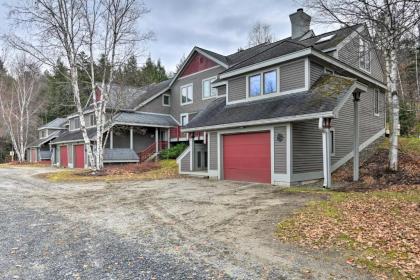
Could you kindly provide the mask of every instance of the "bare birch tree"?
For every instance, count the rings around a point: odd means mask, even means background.
[[[397,88],[398,74],[397,68],[398,64],[397,52],[405,35],[417,25],[420,21],[419,13],[420,9],[420,2],[411,0],[307,0],[303,4],[309,8],[316,11],[318,15],[319,21],[327,23],[338,23],[348,26],[352,26],[356,24],[363,23],[367,26],[371,33],[372,37],[366,35],[361,33],[365,40],[370,40],[371,45],[384,53],[385,59],[385,70],[388,92],[388,106],[391,113],[391,142],[389,154],[389,169],[396,171],[398,168],[398,138],[400,133],[399,112],[399,100]]]
[[[27,1],[22,5],[13,7],[10,14],[17,26],[22,25],[30,26],[35,30],[30,40],[16,35],[10,35],[6,38],[16,48],[26,52],[39,60],[44,64],[54,66],[57,56],[63,55],[70,72],[69,77],[82,133],[87,152],[88,162],[92,169],[99,170],[103,168],[103,149],[105,145],[103,136],[106,131],[106,113],[111,86],[114,80],[114,71],[134,50],[136,43],[150,39],[153,34],[149,33],[140,34],[137,29],[138,20],[149,11],[142,2],[135,0],[38,0],[36,1]],[[83,71],[88,74],[91,81],[91,96],[96,122],[96,144],[93,149],[88,135],[84,113],[84,104],[81,103],[79,83],[79,71]],[[100,77],[95,72],[94,61],[101,53],[107,61],[108,65]],[[87,53],[89,57],[88,65],[79,61],[82,52]],[[100,90],[100,95],[95,93]]]
[[[251,47],[264,43],[271,42],[274,40],[271,31],[271,26],[268,24],[262,23],[258,21],[254,24],[249,32],[248,39],[248,43],[249,47]]]
[[[19,162],[24,162],[30,131],[34,126],[34,122],[39,107],[37,103],[37,99],[40,91],[40,74],[37,66],[29,61],[24,56],[17,59],[17,63],[15,63],[11,76],[4,74],[0,77],[0,108],[3,124],[7,132]]]

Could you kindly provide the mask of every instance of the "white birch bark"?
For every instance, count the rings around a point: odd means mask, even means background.
[[[398,138],[400,134],[399,113],[399,99],[397,89],[397,67],[398,67],[396,54],[396,50],[392,49],[390,52],[390,69],[388,82],[391,93],[392,103],[392,124],[391,143],[389,159],[390,159],[389,168],[394,171],[398,170]]]

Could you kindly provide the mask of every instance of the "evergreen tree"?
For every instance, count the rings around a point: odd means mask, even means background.
[[[168,77],[164,68],[159,59],[156,64],[152,61],[151,57],[148,57],[144,65],[141,67],[140,72],[140,81],[141,85],[147,85],[160,82],[165,80],[169,78]]]

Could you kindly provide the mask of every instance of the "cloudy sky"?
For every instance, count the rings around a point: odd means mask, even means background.
[[[224,54],[229,54],[236,51],[240,47],[246,47],[247,43],[248,31],[255,22],[259,21],[270,24],[276,39],[290,36],[289,14],[294,12],[300,6],[293,0],[165,0],[142,0],[151,11],[139,23],[139,29],[154,32],[156,39],[148,43],[143,57],[139,57],[139,63],[143,62],[149,53],[154,60],[160,58],[162,62],[169,71],[173,71],[183,54],[187,55],[194,46],[200,46]],[[7,32],[6,9],[2,8],[0,12],[0,33]],[[325,30],[325,26],[313,25],[313,29],[318,33]],[[0,3],[10,3],[14,0],[0,0]]]

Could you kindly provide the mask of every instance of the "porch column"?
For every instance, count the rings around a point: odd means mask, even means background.
[[[159,151],[159,132],[158,128],[155,128],[155,143],[156,143],[155,145],[156,151],[154,152],[158,153]]]
[[[130,130],[130,149],[132,150],[134,149],[133,140],[133,128],[131,125]]]
[[[194,159],[195,151],[194,142],[194,138],[195,136],[193,132],[190,136],[189,142],[191,148],[190,151],[190,171],[194,171]]]
[[[110,136],[109,134],[110,140],[110,149],[113,149],[113,131],[114,130],[110,129]]]
[[[359,155],[359,145],[360,147],[359,140],[359,109],[360,91],[357,91],[353,92],[354,117],[353,124],[353,132],[354,130],[353,137],[353,181],[358,181],[359,179],[359,168],[360,164]]]
[[[331,118],[322,118],[322,132],[323,154],[323,165],[324,181],[323,186],[326,188],[330,188],[332,183],[331,176],[331,130],[330,132],[331,124]]]
[[[171,141],[170,136],[170,128],[168,128],[167,131],[167,142],[168,142],[167,147],[169,150],[170,146],[170,139]]]

